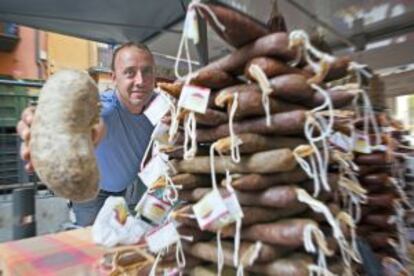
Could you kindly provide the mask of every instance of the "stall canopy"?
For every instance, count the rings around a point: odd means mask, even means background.
[[[350,55],[354,60],[368,64],[375,70],[386,70],[395,72],[394,68],[405,68],[411,80],[414,76],[414,70],[408,69],[414,66],[414,56],[412,52],[414,45],[414,0],[378,0],[374,1],[356,0],[241,0],[210,0],[210,2],[222,2],[247,14],[266,24],[275,11],[283,15],[289,31],[297,28],[304,29],[311,33],[320,32],[336,55]],[[170,68],[174,65],[180,38],[186,8],[191,0],[74,0],[70,1],[54,0],[0,0],[0,21],[7,21],[40,29],[112,44],[133,40],[147,43],[155,55],[158,63]],[[190,51],[193,64],[197,66],[216,59],[230,52],[232,50],[208,28],[207,33],[208,40],[207,51],[207,60],[191,46]],[[400,94],[404,91],[412,91],[410,82],[403,87],[399,86],[394,94]],[[388,92],[393,89],[388,87]]]
[[[18,0],[0,0],[0,21],[8,21],[44,30],[51,31],[83,38],[112,44],[119,43],[130,40],[141,41],[145,41],[162,32],[177,32],[169,27],[182,20],[185,14],[185,4],[189,1],[175,0],[157,0],[153,1],[145,0],[73,0],[69,1],[53,0],[38,0],[34,1]]]

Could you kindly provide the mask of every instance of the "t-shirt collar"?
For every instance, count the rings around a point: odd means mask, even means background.
[[[116,88],[114,91],[114,99],[116,103],[116,105],[122,109],[123,110],[129,112],[129,111],[125,105],[120,101],[118,94],[118,90]],[[152,92],[151,98],[150,99],[143,108],[141,113],[137,114],[133,114],[135,115],[139,115],[143,114],[146,109],[150,104],[156,96],[156,93]]]

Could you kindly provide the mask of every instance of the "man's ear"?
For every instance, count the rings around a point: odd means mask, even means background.
[[[116,83],[116,76],[114,71],[111,71],[111,76],[110,74],[111,79],[114,84]]]

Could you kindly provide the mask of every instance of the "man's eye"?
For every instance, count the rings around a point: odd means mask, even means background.
[[[127,70],[125,73],[126,76],[131,77],[129,76],[134,76],[135,72],[132,70]]]
[[[148,75],[152,74],[153,70],[153,68],[151,67],[146,67],[144,68],[143,68],[142,72],[144,75]]]

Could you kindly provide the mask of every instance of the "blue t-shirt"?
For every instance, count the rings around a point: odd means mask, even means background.
[[[153,130],[153,126],[147,117],[143,114],[131,114],[119,101],[115,92],[111,90],[101,93],[100,100],[102,104],[101,117],[103,118],[106,128],[106,133],[95,150],[100,174],[100,189],[111,192],[119,192],[125,190],[127,186],[131,184],[135,178],[139,170],[140,163],[150,139]]]

